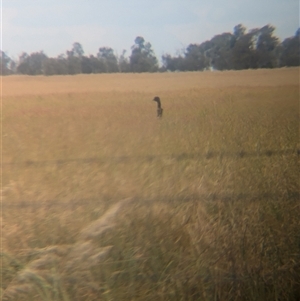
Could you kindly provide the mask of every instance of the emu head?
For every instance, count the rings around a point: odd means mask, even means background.
[[[157,102],[158,106],[158,108],[161,108],[161,102],[159,97],[157,96],[155,97],[154,97],[153,101]]]

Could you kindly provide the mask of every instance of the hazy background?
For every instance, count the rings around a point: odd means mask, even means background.
[[[112,48],[120,55],[123,49],[129,52],[136,36],[142,36],[151,43],[156,55],[160,56],[165,53],[175,54],[191,43],[200,43],[218,34],[225,32],[232,32],[235,25],[241,23],[249,29],[269,24],[276,27],[275,35],[282,40],[287,37],[293,36],[299,26],[299,0],[254,0],[250,1],[246,0],[153,0],[149,1],[133,0],[124,1],[120,0],[89,0],[85,1],[71,0],[60,1],[56,0],[26,0],[1,0],[2,43],[1,48],[11,57],[16,58],[24,51],[28,53],[42,50],[49,56],[56,56],[71,48],[74,42],[78,42],[82,45],[86,55],[97,53],[99,47],[108,46]]]

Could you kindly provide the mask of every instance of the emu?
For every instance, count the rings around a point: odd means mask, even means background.
[[[161,102],[159,97],[157,96],[155,97],[154,97],[153,101],[157,102],[157,117],[160,118],[161,118],[163,113],[163,109],[161,107]]]

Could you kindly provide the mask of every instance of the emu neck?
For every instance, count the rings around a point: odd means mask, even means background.
[[[157,108],[160,109],[161,109],[161,104],[160,100],[156,100],[157,104]]]

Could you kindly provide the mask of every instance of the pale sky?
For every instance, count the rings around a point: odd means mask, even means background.
[[[167,53],[174,55],[192,43],[199,44],[210,39],[215,35],[225,32],[233,32],[233,27],[241,22],[248,30],[270,24],[276,27],[276,34],[281,40],[294,35],[299,25],[299,0],[126,0],[1,0],[1,43],[0,48],[15,60],[23,52],[30,53],[43,50],[46,55],[54,57],[71,49],[74,42],[78,42],[82,45],[86,55],[97,54],[99,48],[104,46],[113,48],[118,55],[124,48],[129,56],[136,37],[141,35],[146,41],[151,43],[156,56],[160,60],[162,54]]]

